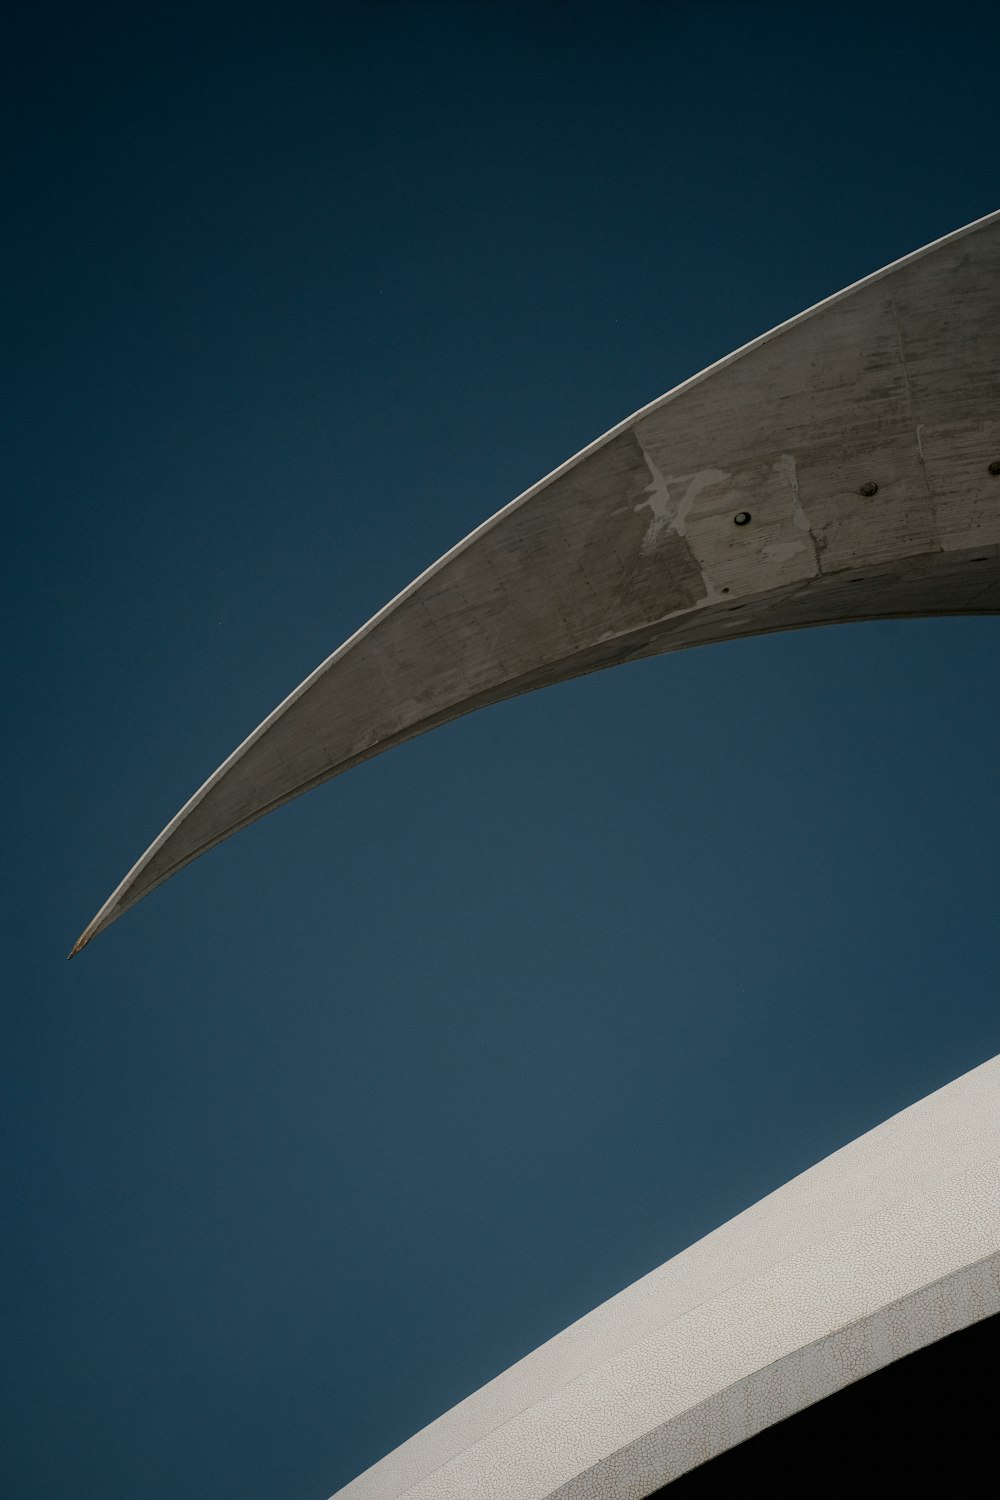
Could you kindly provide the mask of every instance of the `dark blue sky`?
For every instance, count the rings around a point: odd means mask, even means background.
[[[637,406],[801,308],[1000,204],[995,97],[1000,28],[992,7],[796,4],[291,4],[269,7],[39,7],[6,42],[8,175],[6,569],[8,729],[3,1292],[5,1414],[0,1490],[21,1500],[321,1500],[402,1439],[588,1309],[829,1151],[999,1050],[996,619],[874,624],[759,639],[623,667],[476,714],[357,769],[230,841],[139,906],[70,966],[64,956],[84,923],[178,806],[275,703],[370,614],[470,528]]]

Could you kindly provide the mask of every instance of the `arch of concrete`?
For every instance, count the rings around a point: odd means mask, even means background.
[[[308,789],[414,736],[476,708],[620,662],[741,636],[850,620],[1000,611],[1000,217],[999,212],[939,240],[798,316],[694,377],[620,424],[471,533],[331,655],[237,748],[160,834],[84,930],[73,953],[154,888],[223,839]]]

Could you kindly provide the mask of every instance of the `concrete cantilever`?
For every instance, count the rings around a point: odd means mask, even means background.
[[[634,415],[495,515],[421,576],[307,678],[222,765],[164,830],[89,924],[74,951],[186,864],[244,826],[333,775],[463,713],[551,683],[632,659],[745,635],[848,620],[1000,611],[1000,212],[918,251],[756,340]]]
[[[419,1433],[337,1493],[337,1500],[608,1500],[638,1500],[765,1428],[910,1353],[1000,1310],[1000,1058],[994,1058],[844,1147],[582,1318]]]

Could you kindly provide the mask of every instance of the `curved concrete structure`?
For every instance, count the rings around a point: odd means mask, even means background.
[[[155,887],[230,834],[333,775],[465,712],[557,681],[636,658],[741,636],[837,621],[1000,611],[1000,214],[994,214],[898,262],[765,335],[631,417],[486,522],[412,584],[306,679],[220,767],[153,843],[82,934],[74,952]]]
[[[640,1500],[710,1458],[890,1362],[1000,1310],[1000,1058],[995,1058],[886,1122],[812,1168],[589,1314],[423,1430],[340,1492],[344,1500]]]

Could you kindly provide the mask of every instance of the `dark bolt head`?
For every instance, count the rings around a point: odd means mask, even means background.
[[[743,526],[749,523],[751,519],[751,514],[747,511],[740,511],[734,515],[734,524],[738,526]]]
[[[866,498],[871,498],[878,492],[878,485],[873,481],[864,483],[860,488],[860,494]]]
[[[988,472],[994,476],[1000,476],[1000,460],[993,460],[988,466]]]

